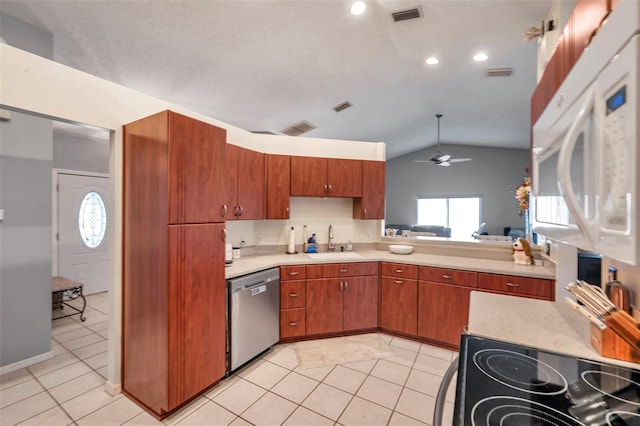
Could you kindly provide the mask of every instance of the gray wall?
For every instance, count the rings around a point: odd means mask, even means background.
[[[105,139],[90,138],[56,130],[53,135],[53,168],[103,173],[109,173],[109,145],[108,134],[105,130]]]
[[[52,127],[51,121],[12,112],[10,121],[0,123],[0,208],[4,209],[5,219],[0,224],[0,367],[46,353],[51,350],[51,232],[51,210]]]
[[[5,219],[0,224],[0,363],[2,367],[46,353],[51,350],[51,229],[51,173],[53,152],[52,121],[12,112],[10,121],[0,122],[0,208],[4,209]],[[13,18],[0,14],[0,36],[8,44],[51,59],[53,49],[53,39],[52,35]]]
[[[423,160],[431,158],[436,151],[436,146],[387,161],[386,176],[386,209],[385,222],[389,224],[417,224],[417,198],[423,196],[441,196],[464,195],[482,196],[483,202],[482,221],[486,222],[486,231],[492,234],[502,235],[504,226],[524,228],[524,220],[517,212],[517,204],[513,190],[519,186],[525,175],[525,168],[529,167],[530,155],[528,149],[489,148],[460,145],[442,145],[441,151],[459,158],[470,157],[473,161],[453,164],[449,167],[441,167],[425,163],[413,163],[415,159]]]

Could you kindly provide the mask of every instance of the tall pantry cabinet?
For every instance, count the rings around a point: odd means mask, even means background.
[[[225,373],[225,308],[226,290],[224,270],[224,188],[226,152],[226,131],[216,127],[170,111],[166,111],[124,125],[123,301],[123,334],[122,383],[124,392],[161,418],[223,377]]]

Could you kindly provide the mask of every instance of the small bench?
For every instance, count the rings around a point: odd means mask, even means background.
[[[75,311],[65,315],[59,316],[55,316],[53,320],[69,317],[75,315],[80,315],[81,322],[86,320],[84,313],[86,306],[86,299],[83,293],[83,284],[80,282],[74,281],[62,276],[54,276],[52,279],[52,310],[62,310],[65,306]],[[69,301],[76,300],[74,299],[81,298],[83,303],[81,309],[67,303]]]

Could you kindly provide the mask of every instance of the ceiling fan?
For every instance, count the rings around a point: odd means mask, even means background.
[[[440,150],[440,119],[443,115],[439,113],[435,115],[437,119],[437,140],[438,148],[436,153],[433,157],[428,160],[414,160],[414,162],[419,163],[429,163],[431,162],[439,166],[447,167],[451,165],[451,163],[455,163],[469,161],[472,159],[470,158],[454,158],[449,154],[443,154]]]

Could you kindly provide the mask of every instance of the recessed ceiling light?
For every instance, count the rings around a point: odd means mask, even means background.
[[[473,56],[473,60],[476,61],[480,62],[485,61],[488,59],[488,55],[486,53],[482,52],[480,52]]]
[[[435,57],[429,57],[425,62],[430,65],[434,65],[439,63],[439,59]]]
[[[361,15],[366,9],[366,4],[362,1],[357,1],[352,5],[351,9],[351,13],[354,15]]]

